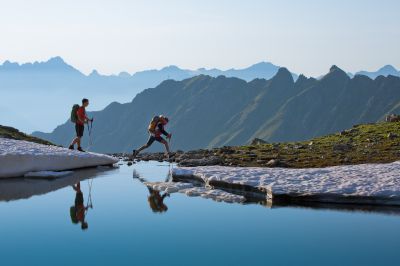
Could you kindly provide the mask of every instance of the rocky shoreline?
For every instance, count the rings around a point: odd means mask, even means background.
[[[385,122],[374,124],[357,125],[350,129],[334,134],[312,139],[307,141],[280,143],[267,143],[259,139],[255,139],[250,145],[244,146],[227,146],[207,150],[203,149],[191,151],[178,151],[171,154],[170,159],[166,158],[164,153],[144,153],[137,156],[136,161],[167,161],[176,163],[180,166],[185,167],[218,165],[223,166],[250,167],[273,167],[296,168],[310,168],[369,163],[387,163],[396,161],[400,159],[400,123],[396,122]],[[130,154],[119,153],[113,155],[131,164],[135,163]]]

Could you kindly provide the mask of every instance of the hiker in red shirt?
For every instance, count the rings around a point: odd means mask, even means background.
[[[86,112],[85,108],[89,105],[89,100],[85,98],[83,99],[82,100],[82,106],[79,107],[76,112],[76,120],[75,124],[76,136],[73,140],[69,147],[69,149],[74,149],[74,145],[77,144],[78,148],[76,149],[84,153],[84,151],[81,147],[81,138],[83,137],[84,129],[84,124],[88,122],[89,121],[93,121],[93,119],[91,120],[86,116]]]

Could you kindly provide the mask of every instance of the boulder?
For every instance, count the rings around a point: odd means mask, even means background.
[[[345,144],[337,143],[339,144],[334,144],[332,148],[334,152],[344,152],[348,151],[352,149],[352,146],[349,144]]]
[[[392,139],[394,139],[398,137],[398,135],[394,133],[390,132],[389,134],[388,132],[387,138]]]
[[[212,156],[208,157],[204,157],[200,159],[191,159],[181,160],[183,161],[179,162],[179,166],[186,166],[190,167],[199,166],[203,166],[218,165],[222,163],[222,159],[216,156]]]
[[[269,143],[259,138],[254,138],[251,142],[250,144],[253,145],[257,145],[265,144]]]
[[[269,160],[266,164],[267,167],[277,167],[279,165],[279,161],[276,159],[273,159]]]
[[[387,116],[386,115],[385,120],[387,122],[400,122],[400,115],[392,114],[391,114]]]

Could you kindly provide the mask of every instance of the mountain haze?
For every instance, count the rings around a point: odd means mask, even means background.
[[[101,110],[111,102],[115,101],[123,103],[132,101],[135,95],[145,89],[156,86],[166,79],[181,80],[202,74],[213,76],[222,75],[241,78],[249,81],[256,78],[264,78],[269,79],[277,73],[279,67],[267,62],[262,62],[243,69],[231,69],[227,70],[209,69],[188,70],[172,66],[165,67],[159,70],[149,70],[132,73],[122,72],[117,75],[103,75],[94,70],[87,76],[67,63],[60,57],[54,57],[47,61],[21,64],[7,61],[0,65],[0,90],[2,94],[0,101],[1,109],[8,111],[0,112],[0,122],[14,126],[28,132],[39,129],[49,131],[60,122],[60,117],[65,117],[74,103],[79,103],[83,97],[90,98],[92,110]],[[36,108],[31,108],[33,102]],[[47,118],[42,119],[45,113]]]

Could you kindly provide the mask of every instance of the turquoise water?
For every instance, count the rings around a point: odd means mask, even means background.
[[[117,169],[96,174],[93,170],[89,170],[79,176],[67,177],[62,180],[10,180],[0,181],[0,211],[1,215],[0,230],[0,265],[399,265],[400,216],[372,213],[287,207],[270,208],[257,204],[230,204],[197,197],[190,197],[177,192],[164,199],[167,210],[161,213],[153,212],[148,201],[149,191],[139,180],[131,177],[134,169],[144,178],[150,181],[164,181],[169,171],[168,165],[151,162],[142,162],[129,167],[124,165]],[[75,205],[76,191],[69,185],[79,181],[86,205],[90,196],[93,207],[88,209],[84,219],[89,227],[82,231],[81,223],[73,224],[69,208]]]

